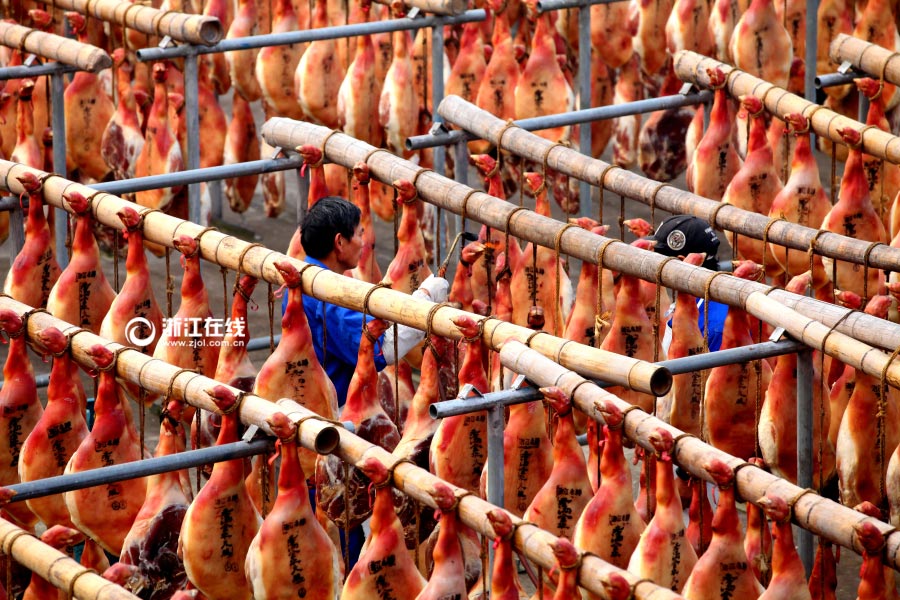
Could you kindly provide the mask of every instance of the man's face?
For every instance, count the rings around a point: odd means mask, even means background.
[[[342,267],[346,270],[352,269],[358,266],[359,261],[363,244],[363,236],[364,228],[360,223],[356,228],[352,237],[350,239],[340,234],[338,244],[336,248],[337,252],[337,257]]]

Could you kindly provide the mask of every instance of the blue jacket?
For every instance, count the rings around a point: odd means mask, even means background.
[[[728,310],[728,305],[713,301],[709,301],[708,322],[709,327],[708,342],[710,352],[718,351],[721,347],[724,324]],[[703,299],[698,297],[697,304],[699,311],[698,325],[702,334],[704,322],[704,312]]]
[[[349,384],[356,367],[360,341],[362,334],[362,313],[354,310],[321,301],[304,293],[303,298],[304,309],[309,325],[317,358],[323,366],[336,389],[339,405],[343,406],[346,400]],[[386,364],[381,348],[383,336],[378,341],[375,351],[375,366],[377,371],[383,370]],[[314,258],[306,257],[305,262],[327,269],[328,267]],[[282,314],[287,306],[288,295],[285,293],[282,304]],[[327,355],[323,350],[323,339],[327,345]],[[366,322],[375,318],[367,315]]]

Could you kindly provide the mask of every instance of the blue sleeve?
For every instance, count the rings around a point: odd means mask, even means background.
[[[709,327],[708,338],[708,346],[710,352],[718,351],[721,345],[725,320],[728,312],[728,305],[711,301],[708,306],[708,323]],[[698,324],[702,333],[704,324],[704,309],[701,304]]]
[[[325,304],[327,329],[326,333],[328,354],[337,356],[346,363],[356,365],[360,342],[362,335],[362,312],[331,304]],[[381,348],[385,337],[381,335],[375,348],[375,362],[376,370],[380,371],[385,368],[386,364]],[[374,319],[373,315],[366,315],[366,323]]]

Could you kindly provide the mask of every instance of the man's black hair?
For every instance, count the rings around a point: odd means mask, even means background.
[[[335,235],[339,233],[348,239],[352,238],[360,221],[360,209],[350,202],[337,196],[329,196],[321,199],[308,211],[302,225],[301,238],[301,244],[307,256],[317,259],[323,259],[333,250]]]

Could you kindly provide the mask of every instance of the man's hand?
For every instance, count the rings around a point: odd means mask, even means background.
[[[427,277],[412,295],[423,299],[427,299],[433,302],[438,303],[447,301],[450,284],[446,279],[436,276],[432,274]]]

